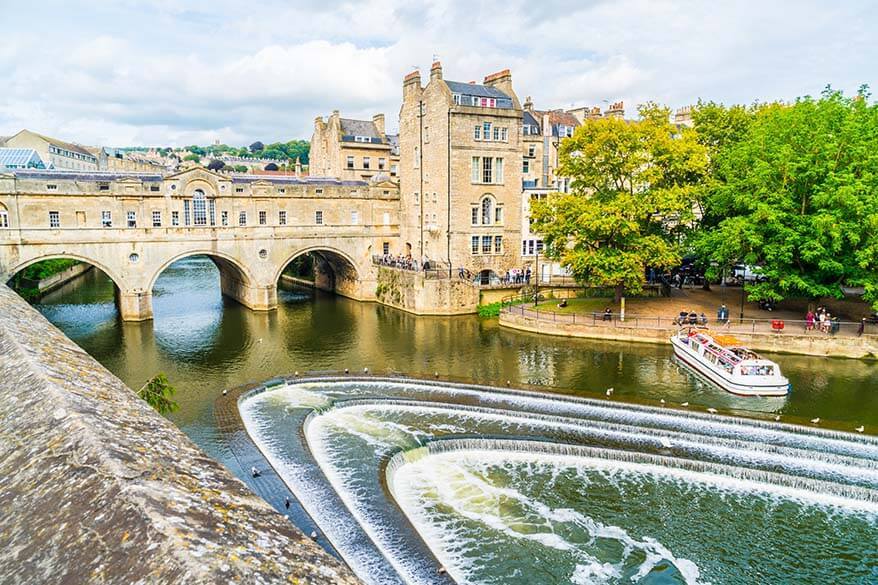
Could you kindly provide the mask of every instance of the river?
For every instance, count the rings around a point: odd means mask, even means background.
[[[670,346],[566,339],[504,330],[495,321],[474,317],[417,317],[373,303],[360,303],[329,294],[297,289],[280,290],[278,311],[255,313],[220,295],[219,272],[209,259],[197,256],[173,263],[159,278],[154,289],[154,321],[126,324],[117,317],[112,281],[96,270],[48,295],[36,306],[47,318],[128,385],[136,389],[155,373],[164,372],[175,386],[180,409],[169,417],[200,447],[241,476],[246,473],[216,421],[214,405],[223,390],[296,372],[340,371],[406,374],[443,380],[520,387],[621,403],[636,403],[703,413],[710,407],[728,414],[811,425],[810,419],[820,417],[819,427],[851,431],[862,424],[871,435],[878,431],[878,362],[774,355],[794,387],[789,397],[773,399],[738,398],[699,381],[673,361]],[[502,455],[502,445],[488,454],[469,447],[450,459],[439,453],[428,458],[429,465],[403,467],[395,479],[402,507],[427,534],[469,533],[450,550],[439,540],[427,543],[461,582],[531,582],[526,564],[508,567],[508,574],[522,577],[496,580],[490,573],[505,549],[520,547],[516,555],[553,558],[542,570],[557,571],[559,583],[577,576],[590,583],[592,572],[607,570],[627,577],[645,571],[652,576],[673,569],[674,578],[649,582],[683,582],[694,568],[643,538],[657,536],[698,560],[702,576],[717,582],[733,582],[723,572],[723,534],[700,528],[687,537],[680,535],[687,517],[678,528],[650,514],[647,506],[669,501],[675,489],[692,494],[663,471],[654,482],[635,524],[607,550],[581,547],[578,543],[594,537],[593,524],[579,526],[583,522],[622,526],[629,513],[615,508],[623,492],[636,493],[650,468],[624,467],[625,476],[586,456],[545,454],[534,461]],[[337,476],[370,481],[377,497],[386,494],[374,471],[391,448],[417,448],[425,434],[449,432],[504,433],[507,427],[439,408],[423,421],[391,405],[375,406],[352,418],[342,410],[329,411],[308,440],[342,463]],[[499,482],[479,489],[491,493],[513,493],[530,507],[565,511],[546,526],[554,533],[565,529],[574,554],[544,553],[545,542],[516,544],[504,524],[475,539],[463,518],[484,523],[483,510],[462,509],[449,516],[448,502],[473,491],[472,474]],[[251,416],[263,422],[263,436],[282,448],[275,454],[277,468],[298,462],[288,454],[302,451],[279,418],[292,407],[274,401]],[[803,514],[798,508],[777,510],[775,499],[760,496],[759,504],[772,512],[754,512],[754,519],[773,525],[778,513]],[[739,515],[748,511],[748,501],[706,490],[702,504],[730,503]],[[856,551],[864,535],[875,531],[874,516],[864,524],[856,524],[844,546]],[[809,531],[800,553],[816,556],[824,529]],[[582,482],[595,487],[593,502],[566,498]],[[542,435],[537,422],[524,421],[513,436]],[[539,486],[567,476],[564,490],[545,492]],[[795,532],[770,534],[763,544],[779,543],[796,536]],[[762,561],[775,578],[784,573],[784,563],[770,568],[771,554]],[[714,548],[694,549],[686,544],[707,538]],[[670,435],[675,445],[684,443],[685,434]],[[822,578],[818,572],[804,580],[816,583]],[[441,504],[436,493],[451,488]],[[402,427],[414,435],[393,436]],[[646,435],[666,432],[642,427]],[[392,395],[393,387],[380,390],[379,395]],[[705,443],[717,440],[705,431]],[[827,522],[821,515],[807,521]],[[569,441],[572,430],[559,436]],[[746,555],[758,555],[755,545]],[[829,456],[815,450],[815,458]]]

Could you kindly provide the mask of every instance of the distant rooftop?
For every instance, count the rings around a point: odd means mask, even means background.
[[[139,179],[145,182],[163,181],[164,177],[161,173],[143,172],[87,171],[20,169],[13,169],[9,172],[22,179],[96,181],[94,182],[113,181],[129,178]],[[361,187],[369,185],[366,181],[352,180],[341,180],[330,177],[312,177],[308,176],[298,177],[291,175],[264,175],[235,174],[226,176],[234,183],[250,183],[258,181],[267,181],[271,183],[313,185]]]
[[[458,82],[454,81],[445,81],[446,84],[453,93],[461,93],[459,94],[481,97],[512,99],[510,97],[498,89],[494,87],[484,85]]]

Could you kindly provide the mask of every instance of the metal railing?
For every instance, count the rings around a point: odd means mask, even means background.
[[[513,314],[545,322],[596,327],[639,329],[672,330],[680,327],[679,317],[649,316],[626,313],[623,320],[621,313],[597,311],[583,313],[561,312],[533,306],[533,295],[525,297],[519,295],[504,299],[501,313]],[[878,324],[842,321],[833,321],[823,330],[817,323],[810,329],[806,320],[766,319],[747,318],[743,319],[730,319],[723,322],[713,319],[707,318],[705,323],[699,319],[693,324],[686,319],[682,325],[705,326],[717,334],[739,334],[757,333],[809,335],[815,337],[856,337],[862,335],[878,335]],[[554,298],[560,302],[575,296],[574,291],[555,291]],[[544,306],[547,299],[540,294],[540,301]],[[559,296],[559,292],[569,293]],[[782,328],[777,327],[782,322]]]

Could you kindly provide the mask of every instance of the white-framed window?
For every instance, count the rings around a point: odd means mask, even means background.
[[[491,140],[491,136],[492,124],[489,122],[484,122],[483,125],[483,134],[484,140],[488,141]]]
[[[60,215],[58,211],[49,211],[49,228],[60,228]]]
[[[278,221],[279,225],[286,225],[287,223],[287,212],[284,210],[280,210],[278,213]]]
[[[351,210],[351,224],[354,225],[358,225],[359,223],[359,214],[358,210]]]
[[[238,225],[241,226],[246,226],[247,224],[247,215],[246,211],[240,211],[239,214]]]
[[[161,211],[157,210],[153,210],[151,215],[152,219],[152,227],[157,228],[161,227],[162,225]]]
[[[229,212],[227,211],[221,211],[221,225],[224,226],[228,226],[229,224]]]
[[[389,254],[390,252],[390,246],[389,242],[383,242],[382,245],[382,252],[385,256]]]
[[[502,254],[503,248],[503,237],[499,235],[494,236],[494,254]]]
[[[481,218],[481,225],[491,225],[493,220],[494,201],[491,196],[484,196],[480,202]]]
[[[494,159],[494,184],[504,184],[504,173],[503,158],[498,157]]]
[[[316,225],[323,225],[323,212],[322,210],[318,210],[316,211],[315,212],[315,221]]]
[[[476,125],[474,128],[474,140],[481,140],[481,133],[482,129],[481,125]]]
[[[346,165],[347,169],[353,169],[354,167],[354,156],[347,156],[346,159]]]
[[[371,163],[371,158],[369,157],[365,157],[364,155],[363,160],[363,168],[366,169],[370,169]]]
[[[0,229],[5,229],[9,227],[8,211],[4,210],[0,210]]]
[[[493,182],[494,175],[493,174],[493,159],[490,157],[482,157],[482,174],[481,179],[482,179],[481,183],[489,184]]]
[[[264,210],[259,210],[258,213],[258,219],[259,225],[266,225],[267,223],[267,212]]]
[[[528,150],[528,156],[531,157],[535,157],[535,151],[536,145],[530,144]]]
[[[136,211],[132,210],[128,210],[126,214],[127,220],[127,228],[137,228]]]
[[[110,210],[101,210],[101,221],[102,227],[107,228],[112,228],[112,215]]]
[[[482,236],[482,243],[481,250],[482,254],[491,254],[493,237],[489,235],[485,235],[487,236]]]
[[[179,211],[172,211],[171,214],[171,222],[172,226],[179,226],[180,224]]]
[[[495,223],[498,224],[502,224],[503,222],[503,208],[499,206],[495,206]]]
[[[526,174],[530,172],[530,161],[528,160],[523,160],[522,169],[522,173]]]
[[[396,176],[398,173],[398,165],[396,164],[392,164],[391,167],[391,176]]]
[[[386,158],[378,158],[378,170],[385,170],[386,166]]]
[[[501,130],[500,136],[500,140],[504,142],[508,142],[508,128],[504,127]]]
[[[493,140],[496,141],[500,141],[501,139],[501,128],[499,127],[494,127],[493,132]]]
[[[193,194],[192,203],[193,222],[195,226],[207,226],[207,209],[205,192],[200,189],[196,189]]]
[[[471,225],[475,226],[480,224],[479,223],[479,208],[475,206],[471,208]]]
[[[479,253],[479,236],[471,236],[471,254],[476,255]]]

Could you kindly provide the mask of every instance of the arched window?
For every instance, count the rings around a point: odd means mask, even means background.
[[[493,216],[494,202],[492,196],[487,195],[482,198],[481,203],[481,221],[482,225],[491,225],[493,222]]]
[[[9,228],[9,218],[7,208],[2,204],[0,204],[0,229],[4,229]]]
[[[207,225],[207,210],[206,197],[204,191],[200,189],[196,189],[193,194],[193,201],[192,199],[194,225],[199,226],[203,226]]]

